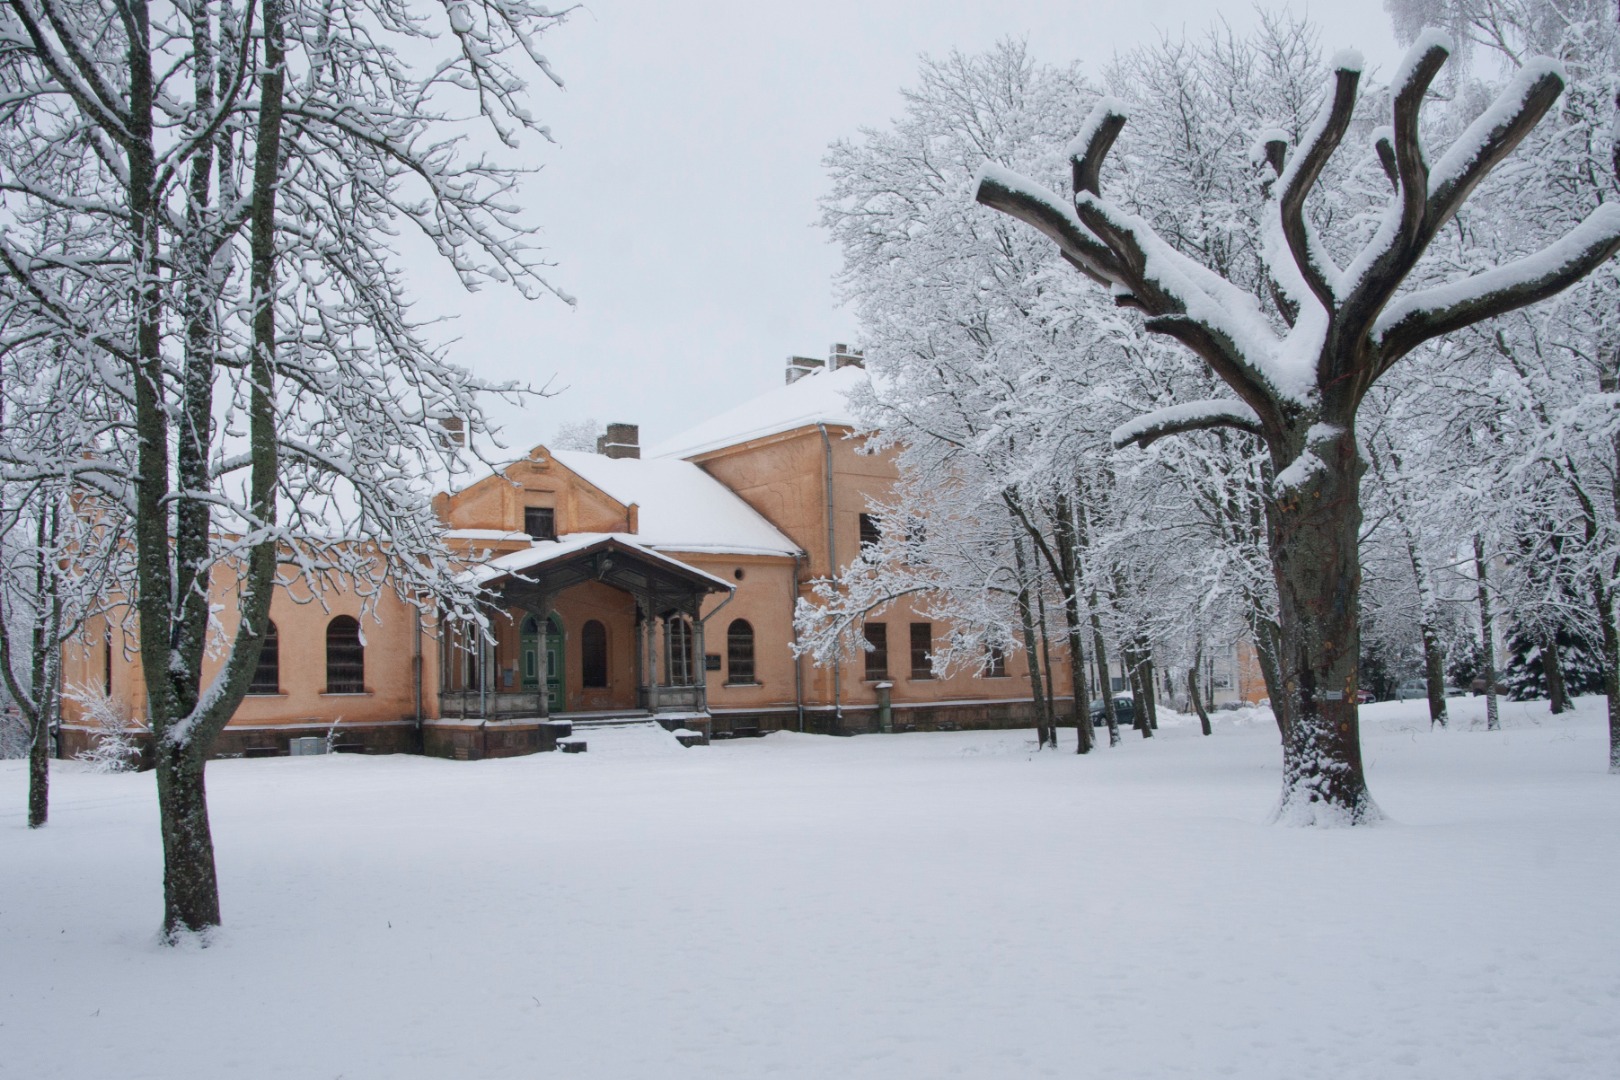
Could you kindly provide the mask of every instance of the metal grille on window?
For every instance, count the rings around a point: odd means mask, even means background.
[[[930,655],[932,650],[932,625],[927,622],[915,622],[910,625],[910,673],[912,679],[929,679],[933,677]]]
[[[686,618],[677,616],[669,619],[666,625],[667,668],[670,686],[693,686],[692,628]]]
[[[364,693],[364,647],[361,641],[359,623],[351,616],[337,616],[329,623],[326,637],[327,693]]]
[[[730,624],[727,635],[727,681],[731,683],[755,683],[755,656],[754,633],[751,623],[739,618]]]
[[[861,547],[865,548],[877,545],[881,539],[881,529],[878,521],[873,515],[862,513],[859,516],[859,542]]]
[[[885,624],[877,623],[869,623],[864,627],[865,639],[872,648],[865,653],[865,679],[870,680],[888,679],[887,637]]]
[[[555,512],[553,508],[537,507],[527,507],[524,511],[524,531],[532,538],[538,540],[552,540],[556,539]]]
[[[273,695],[279,693],[279,648],[278,631],[275,623],[271,621],[268,626],[255,671],[249,686],[247,693]]]

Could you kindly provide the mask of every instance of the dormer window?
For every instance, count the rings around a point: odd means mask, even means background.
[[[547,507],[526,507],[524,511],[524,530],[533,540],[556,540],[555,509]]]

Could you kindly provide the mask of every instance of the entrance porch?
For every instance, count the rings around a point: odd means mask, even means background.
[[[440,635],[438,715],[446,721],[542,721],[570,714],[645,715],[673,712],[704,713],[708,709],[704,665],[705,628],[700,605],[707,594],[731,591],[731,584],[617,536],[566,537],[500,558],[471,572],[490,598],[486,611],[490,634],[450,629]]]

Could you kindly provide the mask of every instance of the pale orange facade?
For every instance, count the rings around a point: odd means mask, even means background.
[[[278,592],[271,609],[277,632],[273,659],[221,737],[221,753],[285,753],[289,739],[323,734],[339,748],[424,751],[460,758],[548,749],[568,723],[601,716],[667,714],[691,728],[722,735],[785,729],[845,733],[877,729],[880,683],[890,696],[896,729],[1016,725],[1030,721],[1030,683],[1020,655],[1009,656],[1004,675],[934,677],[916,646],[945,633],[902,605],[877,615],[888,641],[887,672],[872,671],[868,658],[821,666],[793,656],[793,610],[812,582],[837,571],[859,553],[861,517],[898,479],[890,456],[861,453],[838,390],[865,373],[848,369],[854,358],[839,348],[827,370],[796,379],[755,404],[696,429],[665,452],[643,460],[629,425],[612,425],[605,454],[554,452],[542,445],[499,472],[434,498],[448,543],[474,567],[488,593],[493,642],[438,627],[432,617],[388,594],[364,611],[359,597],[338,588],[313,597],[295,587]],[[116,711],[138,720],[145,706],[140,669],[120,628],[97,624],[64,656],[68,686],[105,692]],[[72,701],[64,728],[86,738],[92,719]],[[230,583],[215,590],[228,613]]]

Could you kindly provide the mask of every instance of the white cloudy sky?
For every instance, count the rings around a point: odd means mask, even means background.
[[[837,255],[815,223],[825,185],[821,159],[829,142],[887,122],[900,110],[898,90],[913,81],[919,55],[983,51],[1004,35],[1025,38],[1038,61],[1078,60],[1095,73],[1115,54],[1164,33],[1200,32],[1219,17],[1240,29],[1253,23],[1256,9],[1245,0],[691,0],[591,0],[544,44],[567,90],[536,84],[533,111],[554,130],[558,146],[524,146],[526,161],[544,167],[523,189],[560,285],[579,299],[573,310],[552,299],[530,303],[495,287],[470,296],[436,273],[420,272],[415,284],[423,313],[453,315],[451,356],[487,376],[550,384],[562,393],[521,410],[497,409],[509,445],[527,446],[550,437],[561,423],[585,417],[640,424],[645,445],[780,383],[787,354],[824,355],[831,341],[859,341],[857,321],[833,297]],[[1380,0],[1284,4],[1319,24],[1325,53],[1353,45],[1387,72],[1399,56]]]

